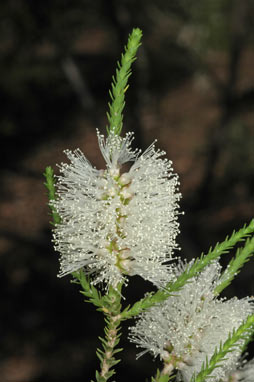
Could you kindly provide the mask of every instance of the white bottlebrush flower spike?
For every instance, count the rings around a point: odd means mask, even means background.
[[[171,162],[160,157],[166,153],[156,150],[153,143],[143,154],[130,148],[133,136],[130,132],[123,138],[112,133],[106,138],[98,133],[99,146],[106,163],[106,170],[100,170],[94,169],[80,150],[72,152],[67,149],[66,154],[70,161],[70,164],[61,164],[60,169],[62,175],[58,177],[57,188],[57,200],[52,203],[61,219],[61,223],[57,225],[54,231],[54,237],[55,249],[61,253],[61,276],[83,268],[89,273],[93,274],[93,284],[102,282],[115,286],[118,282],[126,280],[126,275],[139,275],[159,286],[164,285],[172,273],[168,261],[172,259],[173,249],[177,247],[175,239],[178,233],[177,212],[180,195],[178,191],[178,177],[172,171]],[[122,165],[130,161],[134,162],[127,173],[121,171]]]
[[[178,380],[186,382],[190,382],[194,372],[198,373],[201,369],[203,363],[213,355],[215,347],[219,348],[220,343],[225,342],[233,328],[238,328],[241,324],[254,309],[250,298],[225,300],[216,298],[214,294],[214,288],[218,285],[221,269],[219,264],[215,261],[197,276],[193,278],[179,291],[162,303],[141,314],[135,326],[130,328],[131,333],[130,340],[145,350],[141,354],[150,351],[154,356],[158,356],[173,368],[178,369]],[[236,363],[242,351],[237,346],[232,352],[228,353],[226,359],[222,362],[221,367],[215,368],[211,375],[213,377],[212,381],[220,381]],[[238,345],[243,344],[239,341]]]

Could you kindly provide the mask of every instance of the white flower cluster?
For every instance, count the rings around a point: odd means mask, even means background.
[[[228,377],[224,379],[224,381],[222,382],[254,382],[254,359],[253,359],[248,362],[246,362],[243,366],[238,368],[237,370],[231,371]]]
[[[254,312],[253,303],[250,298],[227,300],[215,298],[214,290],[219,281],[221,270],[219,263],[214,262],[188,283],[179,291],[162,303],[141,314],[135,326],[130,328],[130,340],[145,350],[140,355],[148,351],[155,356],[159,356],[172,369],[178,369],[178,381],[190,382],[193,374],[200,371],[203,363],[213,355],[215,348],[219,349],[220,343],[224,343],[234,328],[238,328],[248,315]],[[213,381],[219,381],[227,375],[237,363],[241,353],[240,346],[241,340],[234,349],[228,354],[220,367],[215,368],[211,375]],[[239,375],[244,376],[243,382],[251,381],[247,376],[249,371],[243,369]]]
[[[61,164],[60,169],[62,175],[58,177],[57,188],[57,200],[52,203],[61,219],[61,223],[56,226],[53,237],[55,248],[61,255],[61,268],[60,277],[82,268],[88,273],[93,275],[93,284],[103,282],[107,285],[115,286],[121,281],[126,281],[126,275],[138,275],[158,286],[162,286],[169,281],[172,274],[172,267],[168,262],[173,259],[173,250],[177,247],[175,239],[178,233],[177,211],[180,194],[178,190],[178,177],[172,171],[171,161],[160,158],[166,153],[156,150],[153,143],[143,154],[130,148],[133,137],[131,132],[123,138],[112,133],[106,138],[98,133],[99,146],[106,163],[106,170],[98,170],[93,168],[81,151],[66,151],[70,164]],[[122,165],[130,161],[134,162],[128,171],[123,172]]]

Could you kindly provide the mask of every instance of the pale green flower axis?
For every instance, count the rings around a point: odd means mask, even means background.
[[[116,74],[113,78],[112,86],[112,90],[109,92],[112,103],[109,103],[109,111],[107,114],[109,125],[107,128],[108,135],[110,131],[116,135],[120,135],[122,129],[123,123],[123,111],[125,104],[125,93],[128,87],[127,83],[129,78],[131,74],[131,64],[135,61],[136,57],[136,53],[138,48],[141,44],[142,32],[139,28],[135,28],[129,36],[128,42],[124,53],[122,54],[120,62],[117,63],[118,68],[116,70]]]

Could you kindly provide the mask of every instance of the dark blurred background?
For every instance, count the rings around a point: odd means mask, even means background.
[[[58,280],[58,256],[52,248],[46,193],[42,174],[46,166],[61,162],[64,158],[63,149],[80,147],[92,163],[100,168],[104,165],[98,149],[95,128],[105,132],[108,91],[116,65],[131,29],[138,26],[143,30],[144,37],[130,82],[125,113],[125,131],[135,131],[135,146],[144,149],[157,137],[160,149],[165,149],[180,177],[182,195],[181,208],[186,214],[180,217],[181,231],[179,238],[183,256],[189,259],[198,255],[252,218],[254,209],[254,69],[253,29],[254,5],[253,0],[142,0],[138,1],[96,0],[6,0],[0,2],[0,99],[1,179],[0,226],[1,294],[0,325],[0,382],[81,382],[94,378],[94,370],[99,366],[94,352],[99,343],[96,337],[103,334],[103,319],[92,306],[85,304],[77,286],[70,283],[70,276]],[[147,355],[135,362],[136,348],[123,339],[125,361],[118,365],[120,381],[143,380],[154,372],[157,364]],[[225,293],[229,297],[250,295],[254,292],[253,259]],[[138,278],[133,278],[126,293],[130,302],[141,296],[150,286]],[[224,265],[231,257],[225,254],[222,260]],[[124,325],[125,336],[130,322]]]

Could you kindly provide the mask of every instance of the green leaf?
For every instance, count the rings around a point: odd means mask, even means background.
[[[46,181],[44,184],[46,187],[48,191],[48,195],[49,201],[55,200],[56,199],[55,190],[55,185],[54,172],[52,168],[53,167],[47,166],[43,175],[44,175],[46,179]],[[50,203],[49,206],[53,220],[53,224],[55,225],[60,223],[60,217],[53,206]]]
[[[103,311],[104,309],[104,300],[100,293],[96,288],[95,286],[91,284],[89,277],[87,277],[82,269],[78,270],[80,271],[72,272],[72,276],[75,278],[71,281],[74,283],[79,283],[82,288],[83,289],[79,292],[82,294],[87,297],[86,301],[91,303],[97,307],[98,307],[98,310]]]
[[[251,257],[254,253],[254,237],[250,238],[252,239],[247,239],[244,247],[238,249],[234,258],[231,260],[226,269],[222,275],[220,281],[221,281],[219,285],[215,288],[215,294],[220,294],[231,282],[234,278],[240,271],[240,270],[246,262],[250,260]]]
[[[167,382],[174,378],[176,376],[171,376],[168,374],[162,374],[160,370],[158,369],[157,368],[156,376],[154,377],[152,377],[151,382]]]

